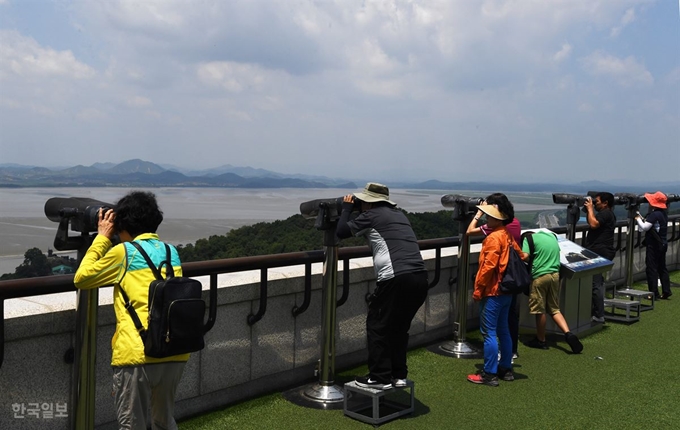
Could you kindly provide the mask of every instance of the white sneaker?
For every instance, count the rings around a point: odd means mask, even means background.
[[[381,383],[376,380],[371,379],[368,375],[365,377],[360,377],[355,379],[356,386],[367,388],[379,390],[387,390],[392,389],[392,383]]]
[[[605,322],[605,318],[603,317],[599,317],[593,316],[592,319],[593,322],[603,323]]]
[[[407,380],[405,379],[392,379],[392,385],[395,387],[406,387],[407,385]]]

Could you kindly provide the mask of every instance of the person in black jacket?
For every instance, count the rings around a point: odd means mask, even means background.
[[[358,386],[376,389],[389,389],[393,386],[406,386],[407,370],[406,356],[410,326],[413,318],[426,299],[428,288],[427,273],[414,232],[405,214],[396,208],[396,203],[389,200],[389,190],[387,186],[376,183],[368,183],[363,191],[355,195],[349,194],[344,197],[336,234],[340,238],[362,236],[366,238],[372,250],[376,281],[376,287],[369,300],[369,307],[366,321],[369,375],[355,379]],[[356,202],[361,204],[361,212],[354,220],[349,219]]]
[[[614,232],[616,224],[616,217],[612,209],[614,205],[614,197],[611,193],[605,192],[599,192],[591,199],[586,200],[584,206],[587,211],[587,219],[590,229],[587,236],[586,244],[586,248],[609,260],[613,260],[616,253],[614,246]],[[593,275],[592,290],[592,320],[600,323],[604,322],[604,279],[602,273]]]

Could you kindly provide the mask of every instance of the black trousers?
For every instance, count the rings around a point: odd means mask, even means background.
[[[392,378],[404,380],[407,376],[407,369],[406,356],[409,336],[408,332],[413,318],[426,299],[428,288],[427,272],[419,272],[399,275],[387,281],[379,282],[374,293],[371,295],[366,323],[368,348],[368,365],[370,377],[382,383],[388,383]]]
[[[646,249],[646,275],[648,287],[648,291],[655,293],[655,295],[659,296],[658,285],[658,280],[661,280],[662,291],[664,295],[671,295],[669,273],[666,266],[666,261],[667,245],[660,244],[658,243],[648,243]]]

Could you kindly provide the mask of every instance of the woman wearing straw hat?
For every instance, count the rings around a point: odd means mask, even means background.
[[[638,226],[641,231],[645,231],[646,255],[646,276],[649,291],[654,293],[657,299],[668,299],[671,295],[669,273],[666,266],[666,254],[668,246],[667,237],[667,231],[668,217],[666,212],[667,206],[667,197],[661,191],[654,193],[644,193],[650,208],[650,213],[643,219],[638,212],[636,219]],[[658,282],[660,278],[662,290],[661,296],[658,290]]]
[[[509,247],[513,247],[523,259],[527,256],[511,236],[506,227],[514,218],[514,208],[506,197],[494,205],[483,204],[476,207],[486,215],[488,227],[492,229],[491,233],[487,235],[482,244],[482,248],[479,255],[479,268],[475,279],[473,299],[480,302],[480,330],[484,339],[484,365],[482,370],[474,374],[468,375],[467,380],[473,383],[494,386],[499,386],[499,377],[506,381],[514,380],[512,368],[512,341],[509,329],[508,320],[509,309],[512,301],[512,295],[502,293],[499,286],[501,278],[507,267],[509,256]],[[498,358],[500,342],[500,363]]]
[[[389,188],[379,183],[368,183],[362,192],[345,195],[336,233],[339,238],[347,238],[353,235],[365,237],[371,246],[376,277],[376,287],[370,298],[366,324],[367,334],[369,375],[355,379],[358,386],[383,390],[407,385],[407,368],[406,357],[411,321],[427,297],[428,285],[427,274],[416,237],[407,218],[401,210],[396,209],[396,204],[389,199]],[[354,220],[348,220],[357,199],[361,205],[361,212]]]

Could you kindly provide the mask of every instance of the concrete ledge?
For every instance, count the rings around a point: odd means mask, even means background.
[[[177,396],[177,418],[184,418],[260,395],[314,382],[314,369],[321,350],[321,302],[322,264],[313,265],[311,302],[308,310],[294,318],[292,308],[303,303],[304,292],[304,266],[269,269],[268,274],[268,304],[264,318],[250,327],[245,318],[259,308],[259,271],[219,275],[218,310],[215,326],[206,336],[206,349],[192,355],[185,369]],[[72,346],[75,321],[75,292],[6,302],[5,309],[5,357],[0,376],[0,428],[25,429],[68,429],[68,419],[13,418],[12,404],[49,403],[70,403],[70,389],[73,365],[64,362],[64,354]],[[347,302],[337,309],[336,350],[336,369],[350,368],[365,363],[366,355],[365,319],[367,308],[364,296],[375,288],[374,273],[371,258],[351,261],[349,294]],[[440,281],[430,291],[425,304],[417,313],[412,325],[410,345],[414,347],[450,338],[457,311],[453,305],[457,296],[457,263],[457,249],[445,249],[442,256]],[[115,428],[111,393],[110,342],[115,327],[111,288],[100,289],[99,326],[97,342],[96,420],[97,428]],[[467,316],[469,330],[478,327],[478,308],[468,291]],[[609,280],[621,282],[623,274],[623,256],[617,255]],[[636,277],[644,277],[644,249],[634,249]],[[668,252],[668,268],[679,268],[677,241]],[[434,250],[424,253],[432,282],[434,278]],[[469,278],[475,278],[478,245],[474,245]],[[208,300],[209,277],[199,277]],[[338,297],[343,293],[341,284],[338,288]],[[342,272],[337,277],[342,284]]]

